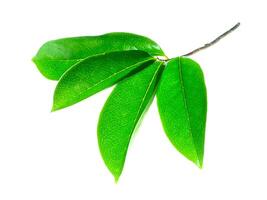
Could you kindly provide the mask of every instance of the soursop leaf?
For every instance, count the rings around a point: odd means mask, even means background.
[[[194,61],[188,58],[178,57],[168,62],[160,81],[157,93],[157,102],[161,120],[165,131],[169,139],[179,152],[199,166],[201,169],[203,162],[204,146],[207,105],[207,101],[206,88],[202,71],[199,65]]]
[[[144,111],[152,100],[154,96],[157,84],[163,68],[163,63],[156,61],[153,64],[132,76],[118,83],[106,102],[100,115],[98,126],[98,141],[101,154],[106,165],[114,177],[117,182],[122,172],[126,156],[129,143],[132,135],[138,122]]]
[[[129,50],[131,51],[113,52],[99,55],[88,58],[78,63],[70,69],[62,76],[57,85],[54,94],[54,99],[52,111],[58,110],[72,105],[102,90],[113,85],[129,74],[141,69],[155,61],[155,59],[145,52],[137,50]]]
[[[55,40],[50,41],[44,44],[39,50],[37,54],[33,59],[39,70],[46,78],[53,80],[58,80],[63,74],[63,73],[74,65],[91,56],[111,52],[117,51],[134,50],[139,50],[147,52],[152,56],[165,56],[160,46],[150,39],[146,37],[130,33],[116,32],[114,33],[110,33],[98,36],[89,36],[66,38]]]

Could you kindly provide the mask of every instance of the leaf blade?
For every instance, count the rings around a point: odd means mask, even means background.
[[[91,57],[83,61],[78,63],[73,67],[66,72],[59,81],[55,89],[53,105],[52,112],[72,105],[106,88],[111,86],[135,70],[136,70],[153,61],[154,59],[144,52],[136,50],[131,51],[117,52],[113,52],[97,56]]]
[[[91,56],[111,52],[117,51],[132,50],[139,50],[147,52],[152,56],[157,56],[155,55],[163,56],[164,54],[161,48],[152,40],[146,37],[134,34],[129,33],[117,32],[96,36],[86,36],[80,37],[66,38],[55,40],[50,41],[44,44],[39,50],[36,55],[33,59],[33,61],[37,66],[40,72],[47,78],[53,80],[57,80],[61,77],[63,73],[75,64]]]
[[[160,116],[165,132],[171,142],[178,151],[201,168],[203,164],[204,147],[207,106],[207,101],[206,88],[203,74],[199,64],[188,58],[175,58],[168,62],[165,70],[162,76],[157,93],[157,99]]]
[[[98,142],[100,151],[103,159],[110,172],[112,173],[116,181],[118,180],[122,172],[130,140],[136,126],[145,109],[148,107],[149,103],[153,98],[158,81],[159,76],[162,70],[162,63],[156,61],[155,63],[144,69],[138,73],[120,82],[113,91],[106,102],[100,115],[98,125]]]

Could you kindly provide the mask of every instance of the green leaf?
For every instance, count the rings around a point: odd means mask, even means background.
[[[123,80],[116,86],[105,104],[100,116],[98,124],[98,141],[101,154],[106,165],[117,181],[123,169],[128,147],[131,137],[138,122],[144,111],[152,100],[154,96],[156,87],[163,67],[161,62],[156,61],[156,62],[143,70],[128,78]]]
[[[207,99],[206,90],[203,73],[199,65],[191,59],[181,57],[173,59],[167,63],[167,66],[162,75],[162,76],[157,93],[157,99],[159,112],[164,129],[168,137],[177,150],[181,152],[182,154],[201,168],[203,162],[204,146],[205,130],[207,107]]]
[[[134,50],[141,50],[147,52],[152,56],[163,56],[164,54],[159,45],[150,39],[143,36],[138,35],[129,33],[109,33],[104,35],[96,36],[90,36],[67,38],[50,41],[44,44],[39,50],[37,54],[33,59],[39,70],[43,75],[49,79],[57,80],[61,77],[64,72],[75,64],[91,56],[111,52],[117,51]]]
[[[120,80],[124,77],[137,70],[139,70],[156,60],[145,52],[137,50],[130,50],[132,51],[113,52],[96,56],[90,57],[78,63],[66,72],[59,81],[54,94],[54,100],[53,107],[52,111],[58,110],[74,104],[114,84]]]

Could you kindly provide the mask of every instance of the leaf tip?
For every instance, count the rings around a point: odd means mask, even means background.
[[[111,170],[109,167],[109,170],[113,176],[114,178],[115,183],[117,184],[119,180],[122,173],[122,170]]]
[[[34,56],[33,58],[32,56],[32,60],[31,58],[32,62],[36,63],[35,62],[36,56]]]
[[[36,54],[35,56],[32,57],[31,60],[37,67],[39,69],[37,58]]]
[[[196,164],[199,169],[203,169],[203,160],[202,160],[198,158],[194,163]]]
[[[32,57],[31,60],[38,68],[39,70],[39,64],[40,66],[38,55],[36,55]]]
[[[53,112],[57,111],[61,109],[58,105],[54,103],[52,107],[51,112]]]
[[[118,183],[120,176],[121,175],[114,175],[114,179],[116,184],[118,184]]]

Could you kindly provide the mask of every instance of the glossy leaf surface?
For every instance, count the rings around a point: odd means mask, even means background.
[[[64,72],[75,64],[82,61],[84,59],[94,55],[117,51],[134,50],[141,50],[147,52],[152,56],[163,56],[164,54],[160,47],[155,42],[150,39],[143,36],[138,35],[129,33],[110,33],[98,36],[90,36],[67,38],[50,41],[44,44],[39,50],[37,54],[33,59],[39,70],[43,75],[49,79],[57,80],[61,77]]]
[[[157,93],[157,99],[159,112],[164,129],[168,137],[177,150],[200,167],[202,167],[204,150],[205,127],[207,108],[207,100],[206,89],[203,74],[201,68],[196,62],[188,58],[181,57],[173,59],[167,63],[167,66],[162,75],[162,76]]]
[[[128,147],[131,137],[138,122],[145,109],[153,98],[158,81],[163,67],[161,62],[158,61],[132,76],[118,83],[106,102],[100,115],[98,126],[98,141],[101,154],[106,165],[117,181],[123,169]]]
[[[54,96],[53,111],[67,107],[76,103],[114,84],[132,72],[139,70],[148,65],[156,59],[153,58],[145,52],[136,50],[131,51],[117,52],[113,52],[101,55],[90,57],[72,67],[72,68],[65,73],[59,81],[57,86],[55,90]]]

